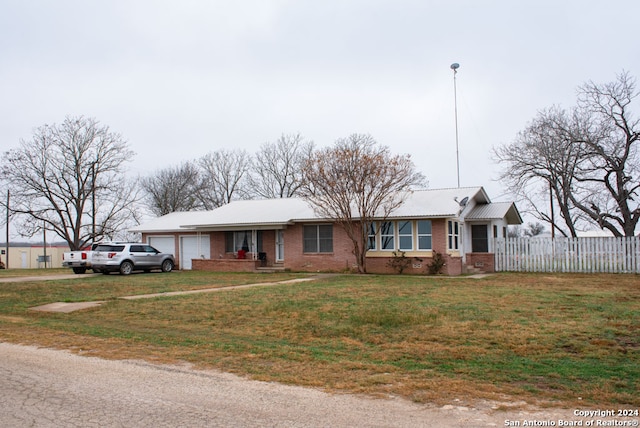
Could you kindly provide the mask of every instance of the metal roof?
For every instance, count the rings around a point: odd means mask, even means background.
[[[149,221],[130,229],[131,232],[172,232],[181,230],[183,224],[192,222],[195,219],[212,212],[213,211],[207,211],[197,212],[175,212],[149,220]]]
[[[246,200],[235,201],[218,208],[188,222],[183,223],[183,227],[200,229],[205,228],[218,228],[232,226],[255,226],[260,225],[283,226],[297,220],[309,220],[318,219],[310,205],[301,198],[280,198],[278,199]]]
[[[410,194],[402,205],[392,212],[389,218],[457,217],[464,206],[460,204],[466,198],[476,200],[477,203],[489,203],[490,201],[486,193],[482,187],[467,187],[465,188],[435,189],[431,190],[420,190],[414,191]]]
[[[320,221],[327,220],[318,216],[307,202],[299,198],[282,198],[278,199],[246,200],[235,201],[211,211],[171,213],[131,229],[134,232],[162,232],[192,230],[213,230],[281,228],[296,222]],[[490,204],[490,200],[482,187],[420,190],[409,192],[404,203],[390,214],[389,218],[429,218],[458,217],[465,204],[460,204],[465,198],[472,199],[478,204]]]
[[[469,213],[464,216],[465,220],[490,220],[506,218],[508,224],[521,224],[523,221],[514,203],[510,202],[497,202],[499,203],[480,204],[473,207]]]

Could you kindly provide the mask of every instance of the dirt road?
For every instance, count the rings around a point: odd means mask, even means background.
[[[329,394],[313,389],[246,380],[233,375],[211,371],[201,371],[179,366],[154,365],[138,361],[107,360],[80,356],[63,351],[0,343],[0,426],[9,427],[274,427],[471,427],[508,426],[509,421],[572,419],[573,410],[525,411],[521,410],[503,411],[492,409],[496,404],[488,403],[480,408],[465,408],[455,404],[441,407],[417,404],[398,399],[372,399],[353,395]]]

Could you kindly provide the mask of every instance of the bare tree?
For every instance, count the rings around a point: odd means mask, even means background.
[[[353,134],[347,138],[337,140],[334,146],[316,151],[304,166],[304,179],[301,194],[314,208],[318,215],[335,221],[342,226],[353,245],[353,252],[360,273],[366,273],[366,257],[369,230],[375,219],[384,220],[391,212],[402,204],[413,186],[424,184],[424,177],[416,171],[409,155],[392,155],[388,147],[379,145],[370,135]]]
[[[0,174],[11,190],[12,200],[10,210],[21,218],[20,230],[23,235],[32,236],[45,228],[53,232],[66,241],[71,249],[83,248],[89,242],[114,234],[131,218],[137,196],[136,187],[127,182],[124,173],[124,164],[132,158],[134,154],[120,135],[111,131],[94,119],[81,117],[66,117],[62,124],[45,125],[35,129],[31,140],[21,140],[19,148],[5,152]]]
[[[582,167],[580,176],[576,178],[580,182],[584,193],[573,195],[572,202],[602,228],[610,231],[616,236],[634,236],[640,217],[640,201],[638,192],[640,188],[640,153],[638,149],[638,143],[640,139],[640,119],[634,118],[631,109],[631,103],[638,95],[635,86],[635,80],[624,71],[616,81],[604,84],[588,83],[579,88],[578,99],[579,109],[592,125],[581,141],[588,151],[588,160]]]
[[[307,141],[299,134],[284,134],[274,143],[265,142],[254,158],[251,179],[251,189],[257,196],[265,198],[284,198],[296,196],[302,184],[303,175],[301,170],[313,151],[313,142]]]
[[[585,220],[592,222],[618,236],[634,236],[640,217],[640,204],[638,200],[640,185],[640,154],[638,150],[640,121],[632,116],[630,105],[638,94],[635,90],[635,81],[626,73],[621,73],[615,82],[601,85],[591,82],[582,86],[578,92],[578,105],[569,112],[554,108],[539,113],[536,119],[509,145],[494,149],[495,159],[505,164],[501,178],[521,195],[528,199],[540,219],[552,222],[550,215],[539,209],[540,203],[532,198],[548,189],[552,194],[570,235],[576,237],[576,223]]]
[[[573,206],[570,195],[574,192],[574,179],[584,155],[582,146],[574,143],[570,130],[581,127],[578,123],[579,116],[571,115],[556,106],[539,112],[537,117],[521,132],[512,143],[494,149],[494,159],[505,166],[499,179],[521,197],[535,217],[555,226],[564,236],[576,236],[576,223],[579,219],[573,211]],[[564,221],[564,225],[557,222],[544,207],[550,206],[544,201],[549,199],[550,193],[558,205],[560,218]]]
[[[178,211],[188,211],[200,208],[202,206],[197,196],[199,189],[199,181],[200,177],[199,170],[193,162],[184,162],[178,166],[161,169],[149,176],[141,179],[141,185],[146,194],[147,204],[154,215],[160,216]]]
[[[522,236],[523,234],[521,225],[510,225],[509,227],[508,225],[507,236],[509,238],[518,238]]]
[[[201,179],[198,194],[198,198],[204,209],[210,210],[226,204],[236,199],[245,199],[249,197],[250,193],[248,187],[248,173],[251,163],[250,155],[245,150],[219,150],[208,154],[199,159],[198,164],[201,169]]]
[[[545,231],[545,227],[542,223],[538,222],[534,223],[532,222],[528,222],[526,228],[524,231],[524,235],[528,237],[533,237],[541,235]]]

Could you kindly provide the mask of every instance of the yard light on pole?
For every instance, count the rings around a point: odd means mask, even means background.
[[[457,100],[457,94],[456,79],[457,71],[460,66],[458,63],[453,63],[450,67],[453,71],[454,95],[454,100],[455,122],[455,129],[456,151],[456,159],[457,181],[457,187],[460,188],[460,173],[459,160],[458,127]]]

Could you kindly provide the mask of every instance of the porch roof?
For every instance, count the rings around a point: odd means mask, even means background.
[[[514,203],[510,202],[503,202],[499,203],[495,203],[476,205],[471,210],[465,217],[466,220],[490,220],[506,218],[508,224],[522,224],[523,222],[522,218]]]

